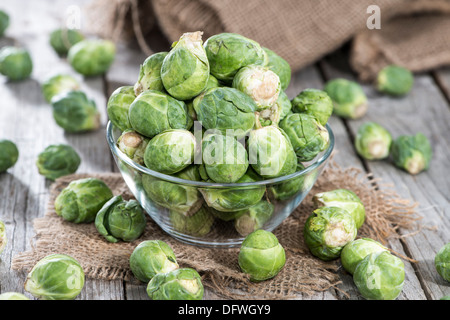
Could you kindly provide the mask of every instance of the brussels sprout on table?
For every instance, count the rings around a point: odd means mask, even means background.
[[[172,248],[165,242],[158,240],[148,240],[140,243],[133,251],[130,257],[130,268],[136,278],[141,281],[147,283],[156,275],[160,273],[166,273],[179,268]]]
[[[0,51],[0,74],[4,75],[10,80],[15,81],[19,81],[28,78],[31,74],[33,68],[33,64],[30,55],[26,49],[9,46],[4,46]]]
[[[414,78],[412,72],[405,68],[398,66],[394,65],[390,65],[385,67],[379,71],[376,80],[376,87],[378,91],[389,94],[395,96],[401,96],[406,94],[410,91],[412,87],[414,82]]]
[[[150,139],[147,138],[134,131],[130,130],[126,130],[120,136],[117,141],[118,148],[126,155],[135,162],[141,165],[144,165],[144,154],[147,146]]]
[[[6,229],[4,224],[1,220],[0,222],[0,254],[1,254],[6,246],[7,242]]]
[[[275,277],[278,274],[285,264],[286,258],[284,249],[279,242],[276,236],[271,232],[260,229],[249,234],[242,243],[238,257],[238,262],[242,271],[250,276],[250,280],[255,282],[262,281]]]
[[[0,139],[0,173],[4,172],[8,169],[15,165],[17,161],[19,156],[19,152],[15,143],[9,140],[4,139]]]
[[[151,300],[202,300],[204,292],[204,288],[201,281],[201,277],[196,270],[189,268],[181,268],[165,273],[160,273],[154,276],[148,284],[146,291]]]
[[[132,129],[129,118],[129,112],[130,106],[136,98],[133,87],[131,86],[123,86],[116,89],[111,95],[108,100],[107,105],[107,113],[109,118],[114,125],[122,131]]]
[[[96,39],[95,40],[87,39],[77,43],[70,48],[68,52],[68,60],[72,67],[79,73],[85,76],[95,76],[103,74],[109,69],[115,58],[116,48],[114,43],[108,40]]]
[[[140,67],[139,77],[137,82],[135,83],[134,88],[135,96],[137,96],[144,91],[148,90],[152,90],[164,92],[165,91],[163,83],[161,79],[161,69],[164,58],[167,56],[168,52],[159,52],[148,56]]]
[[[75,29],[60,28],[62,29],[57,29],[53,31],[50,35],[50,44],[55,51],[59,55],[66,55],[71,47],[75,44],[83,40],[84,40],[84,35],[79,31]]]
[[[343,209],[336,207],[321,207],[316,209],[307,220],[304,227],[304,234],[305,242],[312,254],[322,260],[327,261],[335,259],[339,257],[343,248],[348,243],[354,240],[357,234],[357,230],[354,219],[352,217],[348,212]]]
[[[9,15],[5,12],[2,10],[0,10],[0,36],[1,38],[4,34],[9,25],[10,21]]]
[[[432,158],[432,149],[429,141],[426,136],[419,132],[418,134],[409,136],[405,135],[399,137],[392,142],[391,151],[391,155],[395,165],[399,168],[403,169],[409,173],[414,175],[428,169]]]
[[[326,83],[324,90],[333,101],[333,110],[334,114],[340,117],[352,119],[358,119],[365,115],[368,109],[368,100],[361,86],[356,82],[345,79],[337,78],[339,79],[334,79]]]
[[[343,249],[340,256],[341,262],[345,270],[349,272],[350,274],[354,274],[356,268],[359,263],[367,256],[372,253],[376,253],[384,251],[388,251],[388,249],[380,243],[372,239],[368,238],[362,238],[353,241],[347,244]]]
[[[0,295],[0,301],[3,300],[30,300],[29,298],[24,295],[20,293],[14,292],[6,292],[1,294]]]
[[[392,142],[392,137],[390,133],[383,127],[377,123],[373,122],[366,122],[360,126],[357,132],[354,143],[356,150],[360,156],[368,160],[378,160],[383,159],[388,157],[390,150]]]
[[[51,254],[42,259],[35,265],[27,276],[24,289],[37,298],[43,300],[73,300],[79,295],[84,286],[85,278],[84,272],[78,261],[68,255],[60,254]]]
[[[450,243],[448,243],[442,247],[438,252],[436,255],[434,260],[436,269],[441,277],[447,281],[450,282]]]
[[[257,204],[240,213],[238,217],[235,218],[234,225],[236,229],[240,235],[245,236],[263,227],[263,226],[271,217],[274,211],[274,205],[264,199]]]
[[[321,90],[315,89],[306,89],[302,91],[291,101],[292,105],[292,111],[295,113],[304,113],[309,114],[313,116],[319,121],[321,125],[325,126],[327,122],[333,111],[333,103],[331,99],[326,92]]]
[[[62,144],[55,145],[51,145],[45,148],[38,156],[36,163],[39,173],[49,179],[54,180],[60,177],[71,174],[76,172],[81,162],[81,160],[78,154],[70,145]]]
[[[57,214],[67,221],[75,223],[88,223],[94,221],[97,213],[102,208],[105,203],[113,197],[113,193],[109,188],[102,180],[95,178],[85,178],[73,181],[66,187],[60,193],[55,200],[55,210]]]
[[[206,206],[202,206],[198,211],[192,214],[188,215],[183,214],[176,211],[170,211],[169,215],[171,223],[175,231],[193,236],[200,237],[207,235],[211,230],[211,228],[214,222],[214,217]]]
[[[266,66],[278,75],[280,79],[281,85],[281,90],[286,90],[291,80],[291,69],[289,63],[284,59],[273,51],[267,48],[262,48],[266,53],[268,57],[268,62]]]
[[[382,251],[380,252],[375,252],[368,255],[358,264],[354,272],[353,277],[354,282],[362,296],[369,300],[393,300],[398,297],[402,290],[405,278],[404,264],[400,259],[394,256],[387,251]]]
[[[59,74],[49,78],[43,82],[42,86],[42,90],[45,100],[50,103],[52,98],[57,95],[64,92],[76,90],[80,90],[80,85],[78,81],[73,77],[69,75],[63,74]]]

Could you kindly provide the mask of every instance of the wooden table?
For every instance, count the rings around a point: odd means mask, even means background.
[[[0,219],[5,222],[9,238],[7,246],[0,258],[0,293],[11,291],[23,292],[25,273],[12,271],[10,267],[12,259],[17,254],[30,249],[34,234],[32,223],[34,218],[43,216],[47,201],[50,182],[39,175],[35,163],[37,155],[47,146],[54,143],[68,143],[76,149],[82,158],[82,163],[78,171],[88,173],[117,171],[105,139],[105,126],[107,119],[105,107],[108,96],[118,86],[132,84],[136,81],[140,63],[147,57],[138,50],[119,44],[117,58],[109,73],[102,77],[83,79],[73,71],[66,61],[56,56],[48,42],[50,32],[61,25],[67,6],[86,2],[41,0],[37,1],[16,0],[1,5],[11,15],[11,24],[6,36],[0,40],[0,46],[16,43],[25,46],[30,50],[34,64],[32,78],[21,82],[7,82],[4,77],[0,77],[0,137],[15,141],[20,151],[20,158],[15,166],[0,176]],[[370,103],[369,113],[360,120],[347,121],[332,116],[330,123],[336,137],[336,162],[344,167],[352,166],[369,173],[387,183],[392,183],[400,197],[418,202],[417,212],[423,216],[421,232],[413,237],[406,237],[388,242],[392,249],[418,261],[413,264],[405,261],[406,275],[404,290],[398,299],[438,299],[445,295],[450,295],[450,285],[437,274],[433,262],[436,251],[450,241],[449,173],[450,153],[450,69],[444,69],[416,75],[413,91],[406,97],[395,99],[377,93],[371,85],[363,86]],[[382,123],[394,136],[422,132],[430,139],[434,152],[430,170],[416,176],[412,176],[396,168],[388,161],[365,161],[356,154],[353,145],[353,139],[360,124],[370,120]],[[67,73],[75,75],[83,83],[82,88],[97,104],[102,112],[103,127],[95,132],[83,134],[67,134],[53,121],[51,106],[45,102],[41,94],[40,83],[52,73]],[[304,88],[322,88],[326,80],[337,77],[354,78],[346,62],[344,49],[294,74],[287,92],[291,99]],[[143,285],[120,281],[104,281],[88,279],[79,299],[148,299]],[[362,299],[348,274],[341,273],[341,289],[349,294],[351,299]],[[298,295],[298,299],[349,299],[338,290],[331,290],[311,296]],[[214,292],[207,291],[204,299],[218,299]],[[399,230],[400,235],[408,234],[408,230]]]

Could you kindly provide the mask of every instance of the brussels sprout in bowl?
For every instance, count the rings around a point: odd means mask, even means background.
[[[268,201],[271,212],[262,221],[258,221],[258,228],[268,231],[272,231],[299,206],[312,187],[327,163],[334,147],[334,135],[328,123],[325,127],[329,135],[329,146],[310,161],[299,163],[295,172],[281,176],[271,177],[262,177],[249,165],[245,174],[235,182],[230,183],[214,182],[214,176],[209,176],[204,164],[198,163],[198,157],[186,168],[171,174],[165,174],[150,169],[134,161],[121,150],[118,145],[118,140],[122,133],[110,121],[107,127],[107,140],[118,167],[127,185],[137,200],[154,221],[166,232],[175,238],[186,243],[208,247],[239,247],[247,234],[236,228],[236,219],[247,213],[251,212],[263,201]],[[196,140],[201,133],[200,139],[207,137],[207,133],[203,134],[201,130],[194,133]],[[201,145],[201,141],[196,141],[196,148]],[[179,227],[189,225],[189,229]],[[190,232],[193,230],[201,230],[201,232]]]

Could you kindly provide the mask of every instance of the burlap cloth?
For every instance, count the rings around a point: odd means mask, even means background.
[[[114,279],[135,280],[129,267],[129,258],[135,246],[143,240],[158,239],[167,242],[173,249],[181,267],[190,267],[196,269],[202,277],[205,286],[213,289],[215,293],[225,298],[233,299],[285,299],[292,298],[299,293],[308,295],[333,288],[339,289],[340,278],[337,272],[340,267],[340,261],[324,262],[311,255],[303,241],[303,225],[313,209],[312,197],[315,193],[340,188],[346,188],[354,191],[362,200],[366,209],[366,221],[358,233],[358,237],[367,236],[385,243],[388,238],[397,236],[396,227],[410,227],[418,217],[414,211],[415,204],[397,197],[394,192],[385,186],[382,191],[375,187],[374,180],[354,168],[343,169],[331,162],[319,178],[311,191],[301,204],[274,232],[285,249],[287,258],[286,264],[282,270],[275,278],[259,283],[252,283],[245,274],[240,271],[238,264],[238,256],[239,248],[215,249],[192,246],[179,242],[165,233],[149,218],[145,232],[142,237],[132,243],[108,243],[97,231],[94,224],[75,224],[65,221],[54,212],[54,200],[63,188],[71,181],[89,176],[102,179],[113,191],[114,195],[121,194],[127,199],[133,197],[119,173],[91,174],[75,174],[57,179],[51,186],[47,210],[44,216],[34,220],[35,238],[30,251],[21,253],[13,258],[12,269],[29,271],[37,261],[49,254],[56,253],[67,254],[79,260],[88,278],[111,280]]]
[[[379,69],[387,64],[394,63],[408,68],[413,71],[429,70],[450,63],[450,0],[343,0],[339,1],[327,0],[198,0],[95,0],[88,12],[90,29],[104,37],[136,38],[144,53],[151,54],[152,50],[149,43],[154,34],[152,30],[158,27],[170,42],[177,40],[184,32],[200,30],[204,32],[204,39],[219,32],[236,32],[258,41],[262,45],[273,50],[286,59],[295,71],[319,59],[352,39],[351,65],[358,74],[361,80],[372,80]],[[376,5],[380,8],[381,18],[381,29],[368,30],[367,21],[373,12],[366,13],[370,5]]]

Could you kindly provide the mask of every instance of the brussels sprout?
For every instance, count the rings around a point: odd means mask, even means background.
[[[99,39],[95,40],[86,39],[77,43],[70,48],[68,52],[68,60],[72,67],[79,73],[85,76],[93,76],[100,75],[106,72],[114,61],[116,51],[115,44],[108,40],[103,40]]]
[[[154,90],[163,92],[165,91],[163,83],[161,79],[161,68],[164,58],[167,56],[168,52],[159,52],[154,54],[153,54],[147,58],[140,67],[139,77],[137,81],[134,86],[134,91],[136,96],[147,90]]]
[[[77,152],[69,145],[61,144],[56,145],[51,145],[45,148],[38,156],[36,163],[39,173],[49,179],[54,180],[60,177],[71,174],[76,172],[81,162],[81,160]]]
[[[267,48],[262,48],[266,53],[268,57],[268,62],[267,67],[278,75],[280,79],[281,85],[282,90],[286,90],[291,80],[291,70],[290,66],[288,62],[273,51]]]
[[[322,260],[327,261],[338,258],[344,246],[348,243],[354,240],[357,234],[357,229],[354,220],[350,214],[343,209],[336,207],[321,207],[313,211],[313,212],[307,220],[304,227],[304,234],[305,242],[312,254]]]
[[[202,141],[202,158],[207,175],[216,182],[227,183],[232,183],[237,181],[246,173],[248,166],[248,159],[247,152],[242,144],[236,140],[233,136],[218,134],[207,134]]]
[[[251,187],[216,188],[203,188],[199,189],[208,206],[216,210],[226,212],[235,212],[247,209],[256,204],[261,200],[265,192],[265,186],[253,186]],[[249,183],[259,181],[262,179],[250,168],[247,171],[236,183]]]
[[[274,211],[274,205],[265,200],[263,200],[246,210],[235,219],[234,225],[239,234],[246,236],[251,233],[263,227],[264,224],[269,220],[272,215]]]
[[[80,90],[80,85],[78,81],[72,76],[63,74],[59,74],[51,77],[46,80],[42,85],[42,90],[45,100],[50,103],[52,98],[57,95],[64,92],[76,90]]]
[[[131,159],[135,162],[141,165],[144,165],[144,154],[149,141],[149,139],[141,135],[134,131],[130,130],[125,130],[122,134],[117,141],[118,148],[123,152]]]
[[[242,243],[238,257],[238,262],[240,267],[243,272],[250,275],[250,280],[256,282],[266,280],[274,277],[278,274],[285,264],[286,258],[284,249],[279,242],[276,236],[271,232],[260,229],[249,234]]]
[[[95,130],[100,127],[100,114],[93,100],[89,100],[83,91],[70,91],[68,92],[64,92],[52,98],[51,102],[53,110],[53,116],[57,124],[66,131],[74,133]]]
[[[405,135],[399,137],[393,141],[391,148],[391,153],[394,163],[397,167],[401,168],[414,175],[428,169],[432,158],[432,149],[429,140],[421,133],[410,136]]]
[[[256,126],[259,127],[274,125],[276,126],[279,124],[281,111],[280,107],[281,107],[279,104],[275,103],[275,104],[268,108],[260,111],[255,114],[256,118],[256,122],[260,123]]]
[[[241,35],[233,33],[219,33],[208,38],[204,45],[205,49],[210,65],[210,71],[216,78],[229,84],[231,83],[235,75],[241,68],[252,64],[261,65],[265,65],[267,62],[267,54],[258,43]]]
[[[196,149],[196,140],[193,134],[187,130],[177,129],[167,130],[157,135],[151,139],[146,148],[144,155],[144,162],[147,167],[152,170],[167,174],[172,174],[180,171],[187,167],[193,163]]]
[[[1,220],[0,222],[0,254],[1,254],[6,246],[7,242],[6,229],[4,224]]]
[[[66,55],[71,47],[75,44],[83,40],[84,40],[84,36],[79,30],[62,28],[61,29],[57,29],[53,31],[50,35],[50,44],[55,51],[59,55]]]
[[[314,116],[324,127],[327,122],[333,111],[333,103],[331,99],[326,92],[321,90],[315,89],[306,89],[302,91],[291,101],[292,105],[292,111],[295,113],[306,113]]]
[[[227,130],[234,130],[234,134],[238,139],[243,137],[252,130],[255,124],[255,119],[256,103],[246,94],[234,88],[222,87],[209,89],[194,99],[193,106],[199,120],[205,129],[218,129],[225,135]]]
[[[85,178],[73,181],[66,187],[60,193],[55,200],[55,212],[65,220],[75,223],[88,223],[94,221],[97,213],[102,208],[105,203],[113,197],[113,193],[109,188],[102,180],[95,178]]]
[[[249,162],[254,170],[260,175],[266,178],[272,178],[286,175],[296,172],[297,159],[293,148],[289,140],[284,131],[272,125],[251,131],[248,141],[249,155]]]
[[[107,105],[107,113],[109,118],[114,125],[122,131],[132,129],[129,118],[129,112],[130,106],[136,98],[133,87],[131,86],[123,86],[118,88],[113,92],[109,98]]]
[[[164,59],[161,68],[161,79],[165,88],[172,97],[181,100],[187,100],[193,98],[199,94],[205,89],[209,76],[210,70],[208,61],[205,50],[202,45],[202,36],[203,32],[197,31],[198,32],[187,33],[183,34],[179,40],[175,42],[172,49]]]
[[[52,254],[43,258],[35,265],[27,276],[24,288],[35,297],[42,300],[73,300],[79,295],[84,286],[85,278],[84,272],[78,261],[68,255],[62,254]]]
[[[399,96],[407,94],[411,89],[414,82],[414,78],[412,73],[408,69],[398,66],[393,65],[389,65],[380,70],[377,76],[376,83],[377,90],[381,92],[389,94],[395,96]]]
[[[232,87],[238,89],[251,97],[256,103],[258,111],[266,109],[273,105],[277,101],[281,88],[280,78],[272,71],[264,66],[256,65],[250,65],[240,69],[233,78]]]
[[[10,20],[8,14],[2,10],[0,10],[0,36],[1,38],[4,34],[9,25]]]
[[[388,249],[380,243],[372,239],[368,238],[362,238],[353,241],[347,244],[343,249],[340,256],[342,264],[345,270],[349,272],[350,274],[354,274],[355,270],[357,266],[366,256],[370,254],[384,251],[388,251]]]
[[[355,224],[358,230],[362,226],[365,220],[365,208],[359,197],[353,192],[349,190],[345,189],[337,189],[329,191],[318,193],[313,196],[313,201],[316,207],[338,207],[343,209],[347,211],[354,218]]]
[[[116,196],[107,201],[97,214],[95,220],[95,225],[100,234],[104,236],[108,241],[114,243],[120,240],[129,242],[135,240],[141,236],[145,229],[146,223],[146,217],[142,208],[136,200],[124,201],[121,196]]]
[[[142,185],[148,197],[154,202],[159,205],[182,214],[186,216],[190,216],[200,208],[203,202],[203,199],[195,187],[186,186],[179,184],[169,182],[155,178],[149,175],[142,175]],[[200,181],[200,175],[197,167],[192,165],[174,175],[175,177],[187,180],[196,181]]]
[[[392,139],[391,135],[385,128],[378,124],[374,122],[366,122],[359,127],[356,137],[354,142],[356,150],[360,156],[368,160],[377,160],[386,158],[389,154],[390,148],[392,143]]]
[[[30,300],[29,298],[24,295],[20,293],[14,292],[5,292],[7,293],[0,294],[0,300]]]
[[[170,211],[169,218],[170,216],[170,221],[175,231],[186,234],[198,237],[202,237],[209,233],[214,222],[214,217],[206,206],[202,206],[198,211],[191,215],[187,216],[181,213],[174,211]]]
[[[450,282],[450,243],[448,243],[442,247],[438,252],[435,257],[435,265],[436,269],[443,279]]]
[[[324,90],[333,101],[333,110],[334,114],[340,117],[352,119],[358,119],[365,115],[368,109],[368,103],[367,98],[361,86],[356,82],[345,79],[338,78],[330,81],[325,85]]]
[[[8,169],[15,165],[17,161],[19,156],[19,152],[16,145],[11,141],[10,140],[0,139],[0,173],[4,172]]]
[[[129,109],[129,120],[133,129],[141,134],[150,138],[166,130],[173,129],[187,129],[190,121],[186,105],[183,101],[179,101],[164,93],[153,90],[147,90],[137,97],[131,105]]]
[[[279,106],[280,114],[279,119],[280,121],[284,119],[291,111],[292,107],[291,101],[289,99],[287,95],[284,91],[281,91],[279,95],[278,99],[275,104]]]
[[[30,56],[27,50],[20,48],[9,46],[4,46],[0,51],[0,73],[7,77],[9,80],[16,81],[22,80],[28,78],[31,74],[33,68],[33,64]]]
[[[280,128],[283,129],[288,137],[297,156],[300,161],[309,161],[315,158],[320,152],[325,150],[329,145],[329,134],[326,128],[318,122],[314,116],[308,114],[294,113],[285,117],[285,118],[280,124]]]
[[[204,288],[201,281],[201,277],[196,270],[189,268],[182,268],[165,273],[161,273],[154,276],[147,286],[147,293],[151,300],[202,300],[204,292]]]
[[[159,240],[148,240],[142,242],[135,248],[130,257],[130,267],[135,277],[141,281],[147,283],[156,275],[160,273],[166,273],[179,268],[176,258],[172,249],[167,243]]]
[[[375,252],[368,255],[358,264],[353,275],[354,282],[362,296],[369,300],[395,300],[401,292],[403,287],[405,276],[404,265],[402,261],[385,250],[380,252]]]

